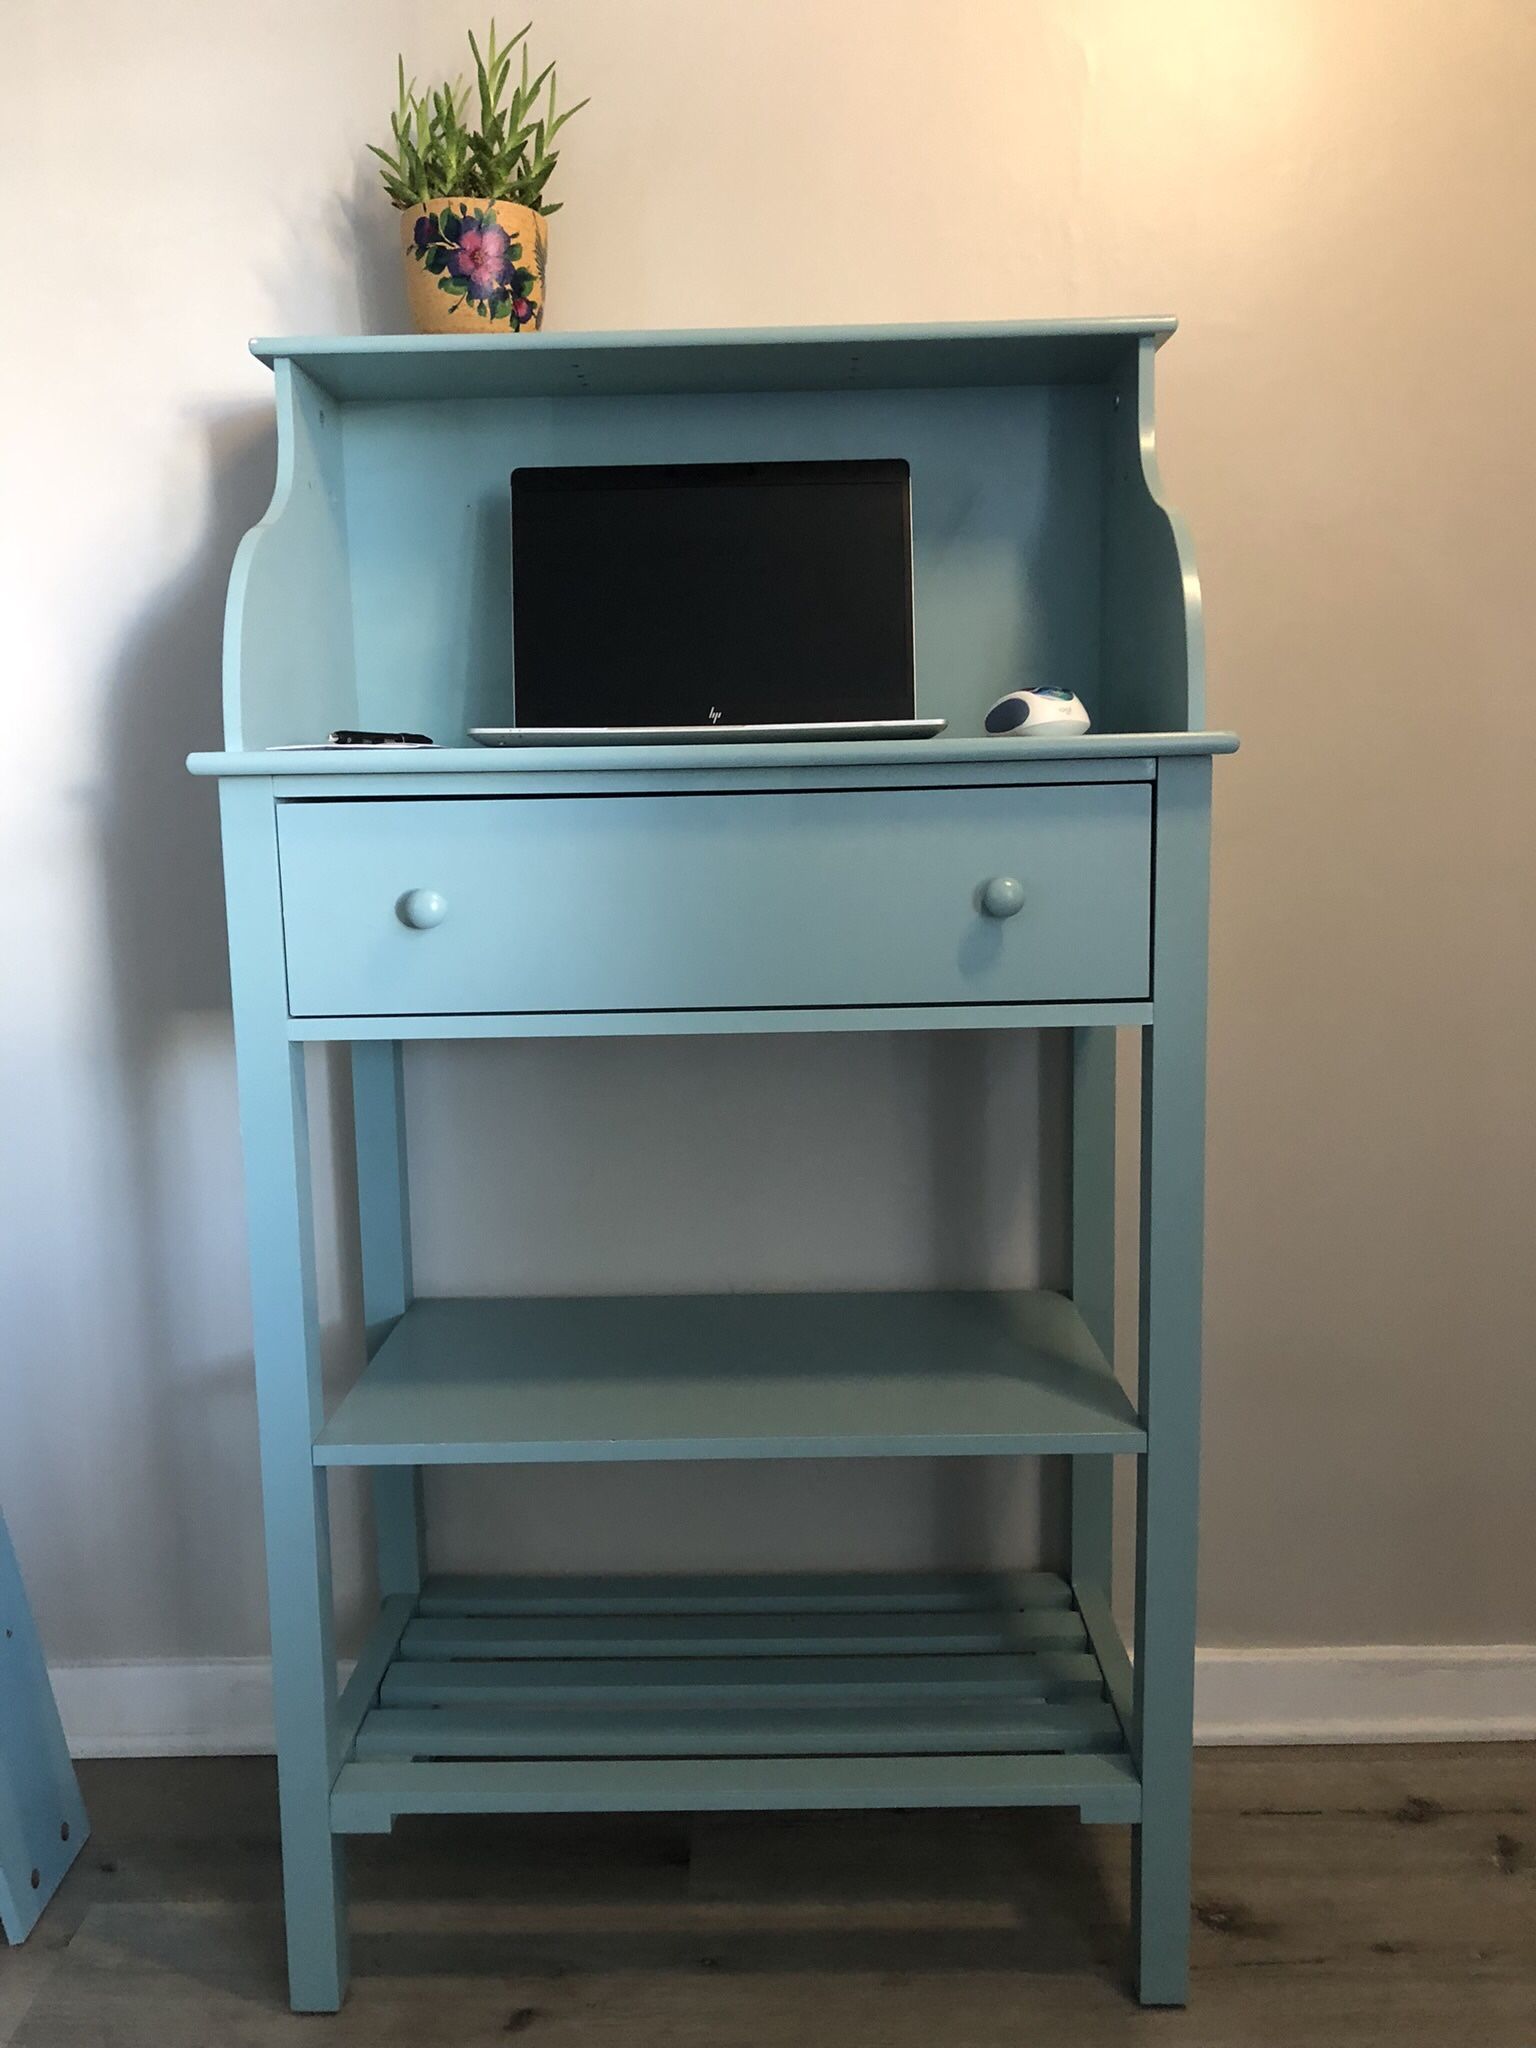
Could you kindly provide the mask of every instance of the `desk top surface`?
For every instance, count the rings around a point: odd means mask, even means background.
[[[551,748],[547,747],[319,748],[301,751],[199,752],[187,757],[191,773],[206,776],[354,776],[572,774],[692,770],[704,773],[739,769],[930,768],[943,770],[963,765],[1077,761],[1084,763],[1188,754],[1227,754],[1237,751],[1238,737],[1230,732],[1088,735],[1064,739],[944,736],[924,741],[861,741]]]

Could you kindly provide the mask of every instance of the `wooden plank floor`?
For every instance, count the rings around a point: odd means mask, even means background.
[[[523,2038],[534,2048],[1007,2048],[1072,2041],[1074,2048],[1157,2040],[1157,2047],[1374,2048],[1536,2048],[1536,1748],[1205,1752],[1198,1760],[1193,2004],[1187,2013],[1142,2014],[1125,1992],[1125,1834],[1048,1813],[402,1822],[393,1839],[353,1844],[355,1982],[337,2019],[293,2019],[283,2005],[272,1768],[264,1759],[84,1765],[94,1839],[31,1943],[0,1955],[0,2048],[263,2048],[289,2042],[469,2048]]]

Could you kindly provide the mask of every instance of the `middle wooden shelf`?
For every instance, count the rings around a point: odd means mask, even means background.
[[[1045,1290],[418,1300],[407,1309],[315,1440],[317,1465],[402,1465],[1141,1452],[1147,1442],[1135,1410],[1070,1299]]]

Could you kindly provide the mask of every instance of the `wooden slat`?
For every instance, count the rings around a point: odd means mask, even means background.
[[[414,1603],[410,1596],[402,1594],[386,1598],[337,1704],[337,1760],[347,1759],[361,1723],[377,1697],[381,1683],[398,1651],[402,1634],[413,1615]]]
[[[661,1757],[1108,1752],[1124,1747],[1119,1720],[1108,1702],[1085,1700],[1069,1703],[1012,1705],[959,1702],[943,1707],[672,1710],[543,1708],[524,1711],[479,1708],[375,1709],[367,1718],[357,1740],[358,1758],[464,1758]]]
[[[1087,1636],[1080,1616],[1069,1609],[1028,1613],[909,1615],[586,1616],[433,1618],[411,1621],[402,1639],[402,1655],[408,1661],[686,1656],[760,1658],[837,1654],[972,1654],[1083,1648]]]
[[[850,1657],[538,1660],[522,1662],[396,1662],[385,1676],[380,1699],[387,1707],[510,1703],[522,1706],[591,1703],[694,1706],[818,1702],[830,1705],[882,1704],[899,1697],[918,1700],[1007,1698],[1013,1701],[1101,1696],[1103,1680],[1096,1660],[1088,1653],[1048,1652],[984,1656]]]
[[[1133,1700],[1134,1690],[1133,1669],[1117,1624],[1107,1600],[1097,1587],[1085,1584],[1077,1590],[1078,1604],[1092,1650],[1104,1676],[1107,1695],[1120,1721],[1128,1747],[1135,1754]]]
[[[1051,1572],[888,1573],[530,1577],[432,1575],[423,1589],[417,1612],[424,1617],[464,1615],[707,1614],[900,1612],[921,1613],[994,1611],[1000,1608],[1062,1608],[1073,1604],[1066,1579]]]
[[[387,1832],[396,1816],[409,1813],[674,1812],[1008,1806],[1076,1806],[1088,1822],[1136,1821],[1142,1799],[1136,1775],[1124,1755],[947,1756],[840,1757],[552,1762],[353,1762],[339,1771],[332,1798],[332,1828],[338,1834]]]

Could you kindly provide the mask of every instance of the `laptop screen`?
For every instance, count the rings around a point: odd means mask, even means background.
[[[914,708],[909,465],[902,459],[617,467],[518,468],[511,475],[515,721],[520,728],[782,723],[911,718]]]

